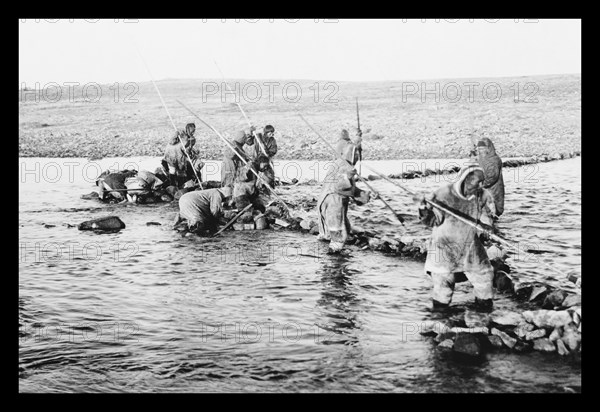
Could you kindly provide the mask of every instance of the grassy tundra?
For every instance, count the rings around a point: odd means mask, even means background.
[[[494,141],[498,153],[503,157],[564,153],[581,150],[581,75],[550,75],[503,78],[419,80],[384,82],[337,82],[302,80],[229,80],[234,92],[227,94],[221,80],[162,80],[157,83],[177,128],[183,128],[188,121],[197,123],[197,144],[206,159],[220,159],[225,146],[216,135],[205,127],[174,100],[180,100],[227,137],[247,123],[234,102],[236,97],[253,123],[260,126],[271,124],[275,127],[280,159],[326,160],[332,155],[295,113],[298,109],[321,134],[332,142],[336,139],[340,129],[356,127],[355,97],[358,97],[365,159],[436,158],[459,158],[467,156],[472,145],[471,137],[488,136]],[[101,94],[93,83],[70,88],[28,84],[19,93],[19,157],[82,157],[94,159],[105,157],[161,156],[168,140],[175,132],[151,82],[100,85]]]

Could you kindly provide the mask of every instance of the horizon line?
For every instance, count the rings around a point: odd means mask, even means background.
[[[568,72],[565,73],[529,74],[490,76],[475,76],[443,77],[413,78],[397,79],[375,80],[342,80],[307,78],[251,78],[233,77],[226,80],[229,82],[233,80],[240,81],[254,81],[258,80],[265,81],[288,81],[292,80],[299,81],[333,82],[346,83],[375,83],[396,82],[438,80],[449,80],[472,79],[495,79],[525,77],[533,77],[572,76],[581,76],[581,72]],[[174,81],[205,81],[207,80],[223,82],[225,80],[209,77],[165,77],[160,79],[154,80],[155,82]],[[21,84],[25,83],[26,88],[30,84],[42,83],[38,81],[30,83],[19,80],[19,90],[21,90]],[[109,85],[120,81],[106,81],[104,82],[95,82],[100,85]],[[133,82],[140,83],[152,83],[151,79],[147,80],[138,80]],[[46,82],[49,83],[58,83],[56,82]]]

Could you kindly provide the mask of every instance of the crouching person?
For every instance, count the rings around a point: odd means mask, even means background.
[[[206,235],[211,234],[217,231],[220,218],[223,212],[223,203],[231,199],[232,190],[229,186],[223,188],[202,190],[185,193],[179,200],[179,214],[174,222],[175,226],[186,222],[188,230],[200,235]]]
[[[98,187],[100,200],[108,202],[127,202],[126,193],[127,188],[125,184],[126,180],[137,175],[137,170],[125,170],[116,172],[106,170],[96,179],[96,184]]]
[[[127,200],[131,203],[143,203],[147,200],[153,197],[155,192],[162,187],[165,182],[158,178],[155,174],[145,170],[140,170],[136,176],[129,177],[125,181],[125,185],[127,189]]]
[[[484,247],[476,229],[428,203],[427,200],[436,202],[458,214],[479,221],[486,213],[485,209],[491,195],[483,189],[484,173],[481,167],[471,165],[462,169],[456,182],[443,186],[435,192],[415,199],[420,200],[419,215],[421,221],[433,227],[431,237],[428,242],[425,272],[430,275],[433,283],[433,291],[432,296],[434,309],[448,307],[452,300],[455,284],[455,273],[463,272],[473,287],[476,305],[482,309],[491,309],[493,305],[493,270]]]
[[[325,178],[317,204],[319,215],[318,223],[319,231],[318,240],[329,241],[329,253],[340,253],[351,231],[351,226],[347,216],[349,201],[352,197],[358,205],[367,203],[373,195],[370,191],[364,191],[356,187],[355,175],[356,171],[354,167],[360,156],[360,143],[356,144],[349,139],[341,138],[336,147],[342,158],[337,160],[329,170]],[[342,136],[347,138],[347,133],[344,129]]]

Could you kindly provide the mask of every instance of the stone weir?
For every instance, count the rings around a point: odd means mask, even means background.
[[[491,243],[487,248],[489,258],[494,268],[494,287],[496,292],[516,301],[518,307],[527,309],[519,311],[496,310],[490,313],[467,310],[458,317],[445,317],[445,321],[427,321],[420,325],[419,332],[426,336],[432,336],[440,350],[451,351],[459,356],[464,355],[478,357],[489,351],[508,351],[519,352],[538,351],[571,356],[580,361],[581,349],[581,276],[573,273],[566,274],[566,283],[573,286],[569,288],[554,287],[542,282],[520,282],[511,275],[511,269],[505,262],[507,253]],[[403,236],[396,238],[379,235],[375,232],[353,229],[352,237],[347,243],[347,249],[357,248],[425,262],[428,236]],[[318,226],[314,218],[290,218],[282,204],[275,204],[268,207],[265,214],[272,229],[297,231],[318,235]],[[294,212],[309,212],[317,205],[313,197],[295,202]],[[465,274],[457,273],[456,283],[467,281]]]
[[[503,168],[508,168],[519,167],[532,164],[566,159],[578,157],[582,154],[578,151],[563,153],[557,153],[553,155],[548,155],[546,154],[533,156],[525,159],[513,159],[503,161]],[[434,170],[430,169],[410,171],[388,175],[388,177],[395,179],[413,179],[436,175],[456,173],[460,171],[460,165],[447,168]],[[382,177],[374,175],[369,175],[367,180],[378,180]]]
[[[457,318],[451,316],[442,321],[424,321],[419,331],[422,335],[431,336],[441,350],[450,350],[458,355],[479,356],[489,350],[508,350],[517,352],[538,351],[573,356],[580,360],[581,350],[581,278],[579,274],[569,273],[564,276],[574,285],[567,288],[556,287],[540,282],[520,282],[511,275],[511,268],[505,263],[506,253],[493,244],[486,248],[494,270],[494,285],[496,292],[516,300],[524,310],[519,312],[499,310],[488,313],[467,310]],[[258,227],[255,222],[237,223],[231,230],[270,229],[318,234],[317,221],[309,216],[315,216],[316,199],[309,194],[295,199],[293,205],[288,204],[293,210],[293,215],[302,217],[291,217],[285,207],[279,203],[269,204],[264,214],[264,222]],[[403,236],[394,238],[354,227],[352,236],[346,244],[349,249],[355,248],[393,255],[424,262],[426,257],[428,236]],[[509,160],[504,162],[504,168],[580,156],[579,151],[568,155],[540,156],[525,160]],[[413,175],[390,175],[391,178],[414,178],[437,173],[451,173],[456,171],[434,171],[426,170],[422,172],[409,172]],[[464,274],[457,274],[457,282],[467,281]],[[182,236],[195,236],[183,230]],[[306,182],[297,186],[313,185]]]

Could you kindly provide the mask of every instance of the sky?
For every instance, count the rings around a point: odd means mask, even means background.
[[[335,19],[284,20],[262,19],[153,20],[135,19],[84,20],[80,19],[19,19],[19,84],[31,87],[37,82],[41,84],[74,82],[121,83],[166,79],[221,79],[220,70],[229,79],[301,79],[343,81],[374,81],[493,77],[581,73],[581,20],[483,19],[417,19],[355,20]]]

